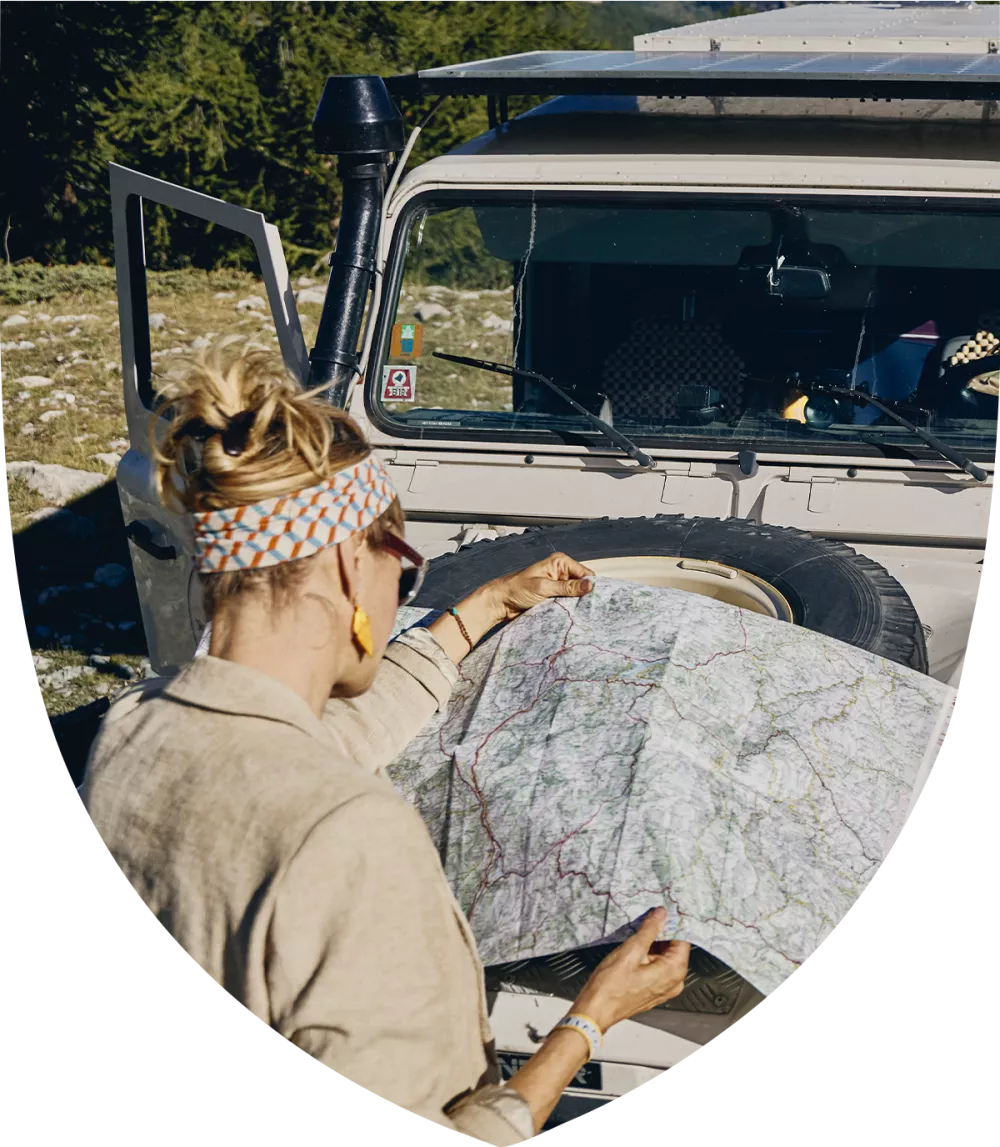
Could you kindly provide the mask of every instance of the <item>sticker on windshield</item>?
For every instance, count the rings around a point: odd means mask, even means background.
[[[422,346],[423,326],[418,323],[396,323],[393,327],[391,336],[390,353],[391,357],[417,358],[421,355]]]
[[[415,387],[416,365],[390,366],[383,367],[381,401],[406,402],[415,401]]]

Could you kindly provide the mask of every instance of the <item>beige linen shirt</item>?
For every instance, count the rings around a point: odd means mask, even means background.
[[[496,1145],[520,1143],[534,1131],[527,1105],[515,1091],[498,1086],[480,964],[470,929],[447,884],[435,846],[418,814],[379,772],[449,698],[457,670],[427,630],[412,630],[391,643],[371,689],[358,699],[330,701],[321,721],[297,693],[261,672],[210,656],[193,661],[172,680],[146,681],[112,705],[92,750],[82,797],[99,832],[128,879],[159,919],[204,969],[254,1013],[309,1054],[377,1094],[430,1119]]]

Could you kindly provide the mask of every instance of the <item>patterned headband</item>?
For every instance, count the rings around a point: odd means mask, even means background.
[[[261,568],[309,556],[344,539],[374,522],[395,500],[397,494],[379,459],[373,454],[314,486],[252,505],[194,513],[195,564],[200,572],[208,573]]]

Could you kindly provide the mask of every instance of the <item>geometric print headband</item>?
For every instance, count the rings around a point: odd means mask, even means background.
[[[309,556],[344,539],[374,522],[392,503],[397,494],[379,459],[373,454],[316,485],[251,505],[194,513],[195,565],[201,573],[261,568]]]

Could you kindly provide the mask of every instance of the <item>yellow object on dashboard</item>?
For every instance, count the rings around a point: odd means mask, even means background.
[[[782,418],[803,423],[806,422],[805,412],[805,407],[809,400],[809,396],[795,391],[790,397],[791,401],[786,405],[782,412]]]

